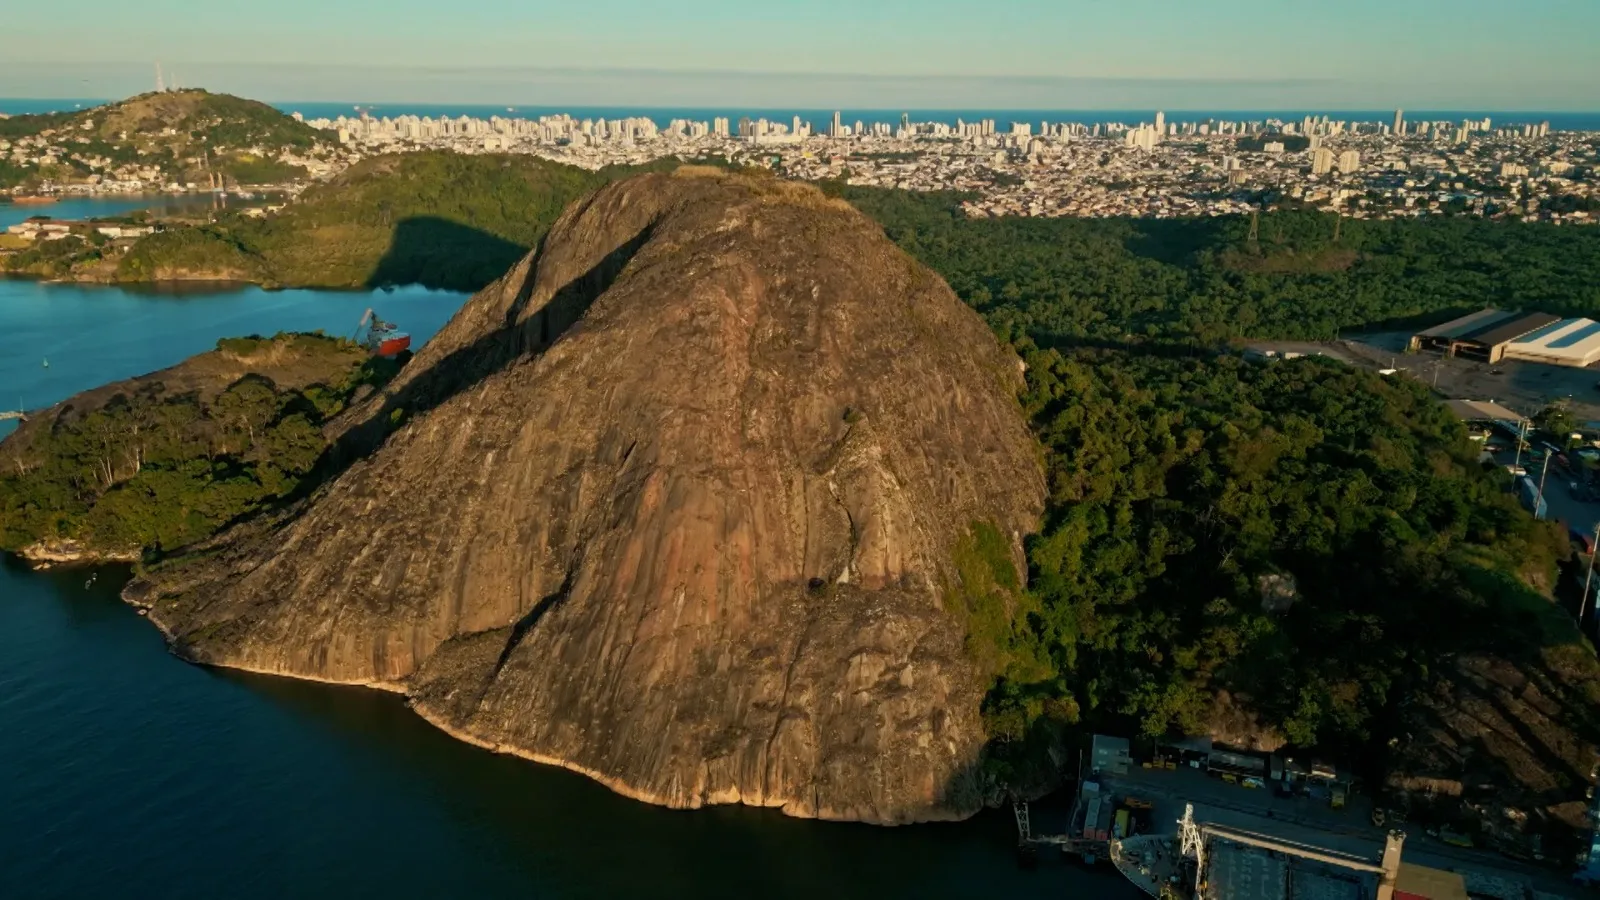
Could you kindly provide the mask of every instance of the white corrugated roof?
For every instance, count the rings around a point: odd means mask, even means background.
[[[1586,365],[1600,359],[1600,323],[1586,318],[1569,318],[1547,325],[1517,339],[1507,347],[1507,354],[1526,359],[1547,359],[1570,365],[1575,364]]]

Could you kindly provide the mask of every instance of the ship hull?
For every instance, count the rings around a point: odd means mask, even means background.
[[[409,349],[411,344],[411,337],[406,334],[396,334],[384,339],[379,343],[375,352],[378,356],[389,357],[397,355]]]
[[[1178,850],[1176,839],[1170,835],[1141,835],[1111,842],[1110,856],[1114,864],[1127,880],[1151,897],[1159,897],[1163,885],[1171,882],[1177,871]]]

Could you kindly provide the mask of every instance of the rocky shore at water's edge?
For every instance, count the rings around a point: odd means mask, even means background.
[[[109,549],[92,548],[83,543],[69,540],[41,541],[24,547],[17,551],[17,556],[34,568],[40,570],[63,566],[86,566],[113,563],[134,563],[142,560],[142,552],[139,548]]]
[[[136,582],[121,592],[123,601],[134,608],[161,632],[172,655],[191,664],[321,684],[366,688],[404,696],[407,706],[424,721],[456,740],[498,754],[512,756],[539,764],[559,767],[593,780],[617,795],[648,804],[676,808],[684,808],[672,798],[645,791],[626,781],[566,759],[534,752],[509,744],[487,740],[452,724],[445,714],[430,708],[427,703],[412,695],[408,683],[376,680],[352,681],[317,677],[298,672],[260,668],[230,663],[221,664],[196,658],[188,652],[171,627],[162,621],[154,605],[137,595]],[[730,804],[763,805],[748,798],[734,795],[717,797],[705,804],[697,804],[688,808]],[[1005,798],[1001,791],[993,790],[985,798],[985,806],[997,807]],[[947,816],[931,818],[923,821],[963,821],[967,815],[953,813]],[[786,814],[804,818],[827,818],[806,815],[786,808]]]

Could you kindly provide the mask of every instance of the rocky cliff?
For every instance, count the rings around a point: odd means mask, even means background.
[[[949,549],[979,521],[1009,534],[1020,566],[1020,537],[1035,526],[1045,492],[1037,452],[1015,401],[1021,366],[936,276],[898,251],[866,217],[804,185],[686,168],[611,185],[567,211],[536,252],[471,300],[398,378],[330,430],[352,464],[294,515],[129,589],[187,657],[200,662],[307,678],[398,687],[430,721],[474,743],[583,771],[625,794],[674,807],[746,802],[797,815],[891,823],[966,816],[978,808],[981,680],[964,650],[964,622],[944,604],[956,578]]]

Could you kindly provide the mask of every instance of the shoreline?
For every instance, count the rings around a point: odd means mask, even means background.
[[[304,190],[310,184],[302,185],[284,185],[240,186],[237,191],[195,190],[170,191],[164,190],[118,191],[112,190],[74,191],[60,191],[49,193],[24,194],[0,193],[0,206],[7,205],[30,206],[35,205],[46,206],[59,202],[74,200],[88,200],[141,199],[149,197],[175,198],[184,197],[198,198],[218,195],[237,196],[241,193],[247,193],[253,196],[263,193],[286,193],[292,191]]]
[[[457,294],[468,296],[480,289],[466,290],[417,282],[377,285],[293,283],[212,276],[139,280],[121,280],[86,277],[49,277],[27,272],[14,272],[0,269],[0,280],[26,281],[46,285],[113,288],[132,291],[151,290],[155,293],[164,293],[158,289],[165,287],[176,288],[175,293],[191,292],[199,294],[216,293],[240,288],[255,287],[267,292],[275,292],[296,290],[356,294],[367,294],[412,288],[421,288],[428,291]]]
[[[790,818],[830,822],[863,824],[887,829],[903,825],[965,822],[983,808],[965,816],[952,814],[903,823],[821,815],[818,810],[795,807],[793,799],[747,797],[737,791],[697,797],[693,803],[679,803],[636,787],[618,778],[572,761],[484,738],[454,725],[411,694],[405,681],[348,681],[229,663],[202,661],[188,655],[172,629],[158,617],[154,605],[130,598],[126,586],[118,594],[125,604],[133,607],[164,636],[169,654],[190,665],[334,686],[367,688],[404,697],[407,708],[423,721],[455,740],[495,754],[514,757],[540,765],[564,769],[592,780],[613,793],[630,800],[666,809],[690,811],[720,806],[742,806],[750,808],[775,810]]]
[[[45,276],[30,272],[8,271],[0,269],[0,280],[24,281],[47,285],[114,288],[135,291],[143,289],[158,289],[164,286],[188,290],[198,293],[209,293],[249,287],[256,287],[269,292],[300,290],[352,293],[367,293],[389,289],[420,287],[430,290],[447,291],[452,290],[416,283],[380,286],[299,284],[285,284],[272,281],[220,276],[202,276],[136,280],[122,280],[95,277]]]
[[[137,563],[143,558],[143,549],[123,550],[100,550],[80,547],[73,541],[50,542],[40,541],[15,551],[12,555],[33,570],[41,571],[59,568],[79,568],[106,565],[125,565]]]

